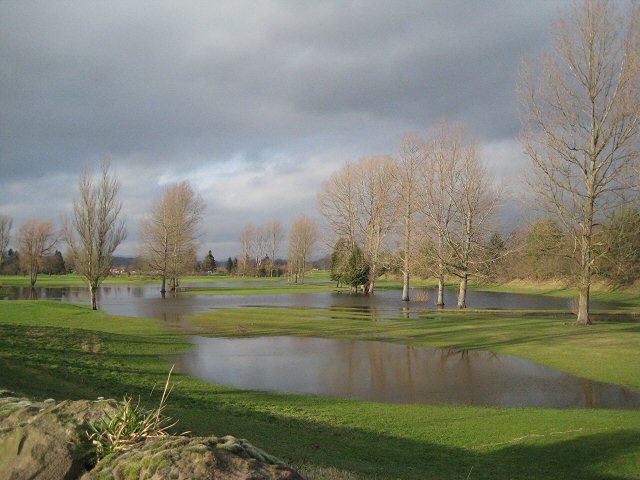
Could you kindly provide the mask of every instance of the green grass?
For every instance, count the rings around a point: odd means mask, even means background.
[[[393,405],[310,396],[241,391],[178,374],[168,414],[180,420],[179,428],[202,434],[235,434],[292,463],[341,472],[352,472],[362,479],[467,479],[493,479],[573,478],[604,479],[640,478],[640,411],[596,410],[513,409],[412,405]],[[31,396],[64,398],[121,397],[126,393],[156,402],[170,366],[169,355],[189,349],[185,330],[167,330],[159,321],[112,316],[80,306],[51,302],[12,301],[0,303],[0,384]],[[492,318],[478,313],[427,316],[420,320],[387,319],[378,323],[362,312],[348,310],[262,309],[240,309],[199,316],[195,323],[215,335],[299,334],[344,338],[376,338],[377,334],[398,336],[393,340],[418,345],[468,346],[499,351],[512,351],[548,364],[561,361],[580,375],[638,387],[640,382],[632,367],[638,366],[638,324],[604,324],[582,329],[551,319],[510,316]]]

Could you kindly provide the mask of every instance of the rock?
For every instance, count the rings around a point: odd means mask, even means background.
[[[245,440],[227,436],[222,438],[212,437],[162,437],[149,439],[143,444],[125,453],[110,455],[101,460],[94,469],[83,476],[81,480],[120,480],[137,479],[160,480],[165,479],[188,480],[269,480],[274,479],[303,480],[298,473],[273,457],[258,449]]]
[[[56,402],[51,399],[41,402],[33,402],[27,399],[14,397],[10,391],[0,391],[0,479],[24,480],[29,479],[55,480],[160,479],[272,480],[278,479],[303,480],[299,474],[274,457],[251,445],[248,441],[230,436],[222,437],[200,437],[170,436],[151,438],[125,452],[110,455],[96,463],[95,451],[86,433],[90,423],[94,423],[106,414],[111,415],[120,404],[113,400]]]
[[[46,480],[79,478],[96,460],[91,443],[85,433],[89,422],[93,422],[103,415],[105,411],[112,411],[117,406],[115,402],[66,401],[58,403],[50,402],[32,402],[25,399],[3,396],[0,400],[0,478],[10,478],[16,480],[36,478]]]

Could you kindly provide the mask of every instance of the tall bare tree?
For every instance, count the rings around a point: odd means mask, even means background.
[[[270,260],[269,267],[269,271],[270,277],[273,277],[277,258],[280,251],[282,241],[284,237],[284,232],[280,221],[276,220],[272,220],[267,224],[266,228],[268,248],[268,255]]]
[[[263,262],[268,253],[268,232],[266,226],[260,225],[254,229],[254,233],[252,241],[256,268],[256,275],[259,276],[263,266]]]
[[[393,180],[398,192],[399,205],[398,209],[402,231],[402,244],[401,255],[403,280],[402,301],[409,301],[410,276],[410,269],[412,258],[412,236],[414,228],[414,221],[417,210],[421,176],[425,166],[425,146],[424,141],[420,136],[413,134],[406,134],[402,140],[396,162],[396,168],[392,170]]]
[[[19,229],[17,233],[16,239],[20,254],[20,259],[23,269],[29,273],[31,287],[35,286],[39,271],[43,266],[43,262],[45,255],[49,255],[57,243],[58,239],[54,231],[52,222],[35,219],[29,219]]]
[[[554,50],[542,58],[539,66],[525,61],[517,89],[523,105],[523,145],[532,162],[534,171],[530,184],[538,199],[537,203],[558,218],[575,244],[575,258],[579,267],[579,303],[577,321],[579,325],[590,325],[589,302],[593,268],[597,258],[593,240],[594,228],[604,215],[625,202],[624,194],[630,191],[629,180],[634,178],[626,173],[638,160],[640,109],[640,7],[637,3],[624,16],[617,11],[614,2],[595,0],[575,4],[569,15],[564,15],[552,25]]]
[[[178,278],[190,269],[195,254],[204,205],[200,196],[195,192],[187,181],[166,186],[162,196],[155,200],[148,215],[141,223],[141,233],[143,249],[142,253],[152,271],[159,273],[162,277],[161,295],[165,295],[167,277],[170,281],[171,288],[175,290]]]
[[[7,249],[11,236],[12,222],[13,224],[12,218],[4,215],[0,215],[0,267],[2,267],[5,252]]]
[[[362,158],[359,162],[346,164],[344,168],[333,174],[323,186],[318,196],[319,209],[327,221],[335,239],[343,238],[349,243],[349,251],[354,251],[356,246],[361,249],[369,266],[369,280],[366,287],[366,293],[373,293],[375,282],[381,270],[386,238],[395,226],[395,216],[397,204],[396,191],[393,187],[393,173],[395,166],[392,158],[387,156]]]
[[[315,222],[309,217],[305,216],[299,216],[293,223],[289,232],[288,253],[288,261],[289,275],[295,283],[304,283],[308,261],[314,247],[317,242],[318,232]]]
[[[183,181],[171,188],[171,194],[170,198],[172,223],[174,226],[168,265],[168,272],[172,290],[177,289],[179,277],[192,270],[195,265],[196,252],[201,231],[201,224],[204,204],[200,195],[196,193],[187,181]]]
[[[487,237],[500,201],[500,191],[479,157],[477,144],[466,136],[462,126],[442,121],[429,134],[425,167],[423,171],[420,204],[426,223],[423,230],[428,248],[429,257],[434,264],[431,270],[439,279],[437,306],[444,306],[444,282],[446,273],[459,277],[458,308],[465,308],[468,281],[471,274],[479,275],[481,271],[486,270],[486,262],[496,260],[485,251],[488,246]]]
[[[89,285],[92,309],[97,310],[96,292],[101,283],[109,274],[113,253],[126,236],[126,228],[121,214],[122,204],[119,199],[120,181],[111,173],[109,161],[102,161],[100,172],[96,177],[90,171],[85,169],[80,176],[78,196],[73,200],[73,214],[64,222],[63,235],[71,250],[76,273]]]
[[[434,263],[427,268],[438,278],[438,294],[436,305],[440,307],[444,306],[445,278],[448,266],[451,262],[449,244],[455,212],[455,206],[453,197],[458,179],[458,173],[463,156],[464,145],[464,132],[461,126],[442,121],[436,125],[428,135],[426,160],[423,171],[420,193],[419,205],[425,220],[422,231],[423,236],[428,244],[430,253],[428,261]]]
[[[246,224],[243,228],[240,234],[241,260],[240,258],[240,273],[244,276],[250,273],[252,269],[253,245],[255,228],[250,224]]]
[[[451,196],[454,207],[453,228],[449,230],[448,243],[450,254],[450,266],[449,271],[460,278],[460,282],[458,298],[458,308],[466,308],[466,300],[468,279],[472,271],[478,272],[483,263],[488,261],[484,251],[487,246],[488,234],[491,229],[493,220],[500,204],[501,194],[479,157],[475,141],[465,145],[462,161],[457,172],[457,180],[453,185],[454,189]]]
[[[334,238],[328,238],[329,244],[333,244],[338,239],[346,239],[350,251],[358,242],[356,235],[356,227],[358,214],[356,202],[356,184],[359,168],[354,163],[347,163],[342,169],[332,174],[324,183],[318,195],[318,207],[325,219]]]

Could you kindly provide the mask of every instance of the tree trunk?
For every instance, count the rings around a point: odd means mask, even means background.
[[[591,325],[589,313],[589,306],[591,277],[590,258],[590,247],[584,240],[582,251],[582,269],[580,283],[579,299],[578,312],[576,324],[583,326]]]
[[[576,325],[584,326],[591,325],[589,313],[589,309],[590,285],[584,285],[580,287],[579,301],[578,312]]]
[[[581,267],[580,290],[578,312],[576,324],[583,326],[591,325],[589,314],[589,306],[591,278],[591,266],[593,218],[593,189],[590,182],[588,191],[590,195],[590,201],[587,205],[585,215],[584,229],[582,234],[581,255],[580,259]]]
[[[162,277],[161,294],[164,299],[166,292],[166,276],[164,273]]]
[[[444,302],[444,297],[445,279],[444,274],[441,273],[438,278],[438,296],[436,306],[440,307],[444,307],[445,303]]]
[[[411,235],[411,216],[410,203],[407,201],[405,217],[404,220],[405,224],[404,241],[403,275],[403,282],[402,301],[409,301],[409,287],[410,283],[409,272],[409,254]]]
[[[97,310],[97,306],[96,293],[97,287],[92,284],[90,284],[89,289],[90,287],[91,304],[92,310]]]
[[[365,287],[365,293],[369,294],[373,294],[374,292],[374,287],[375,279],[377,276],[376,260],[375,259],[371,262],[371,266],[369,276],[369,280]]]
[[[403,284],[402,297],[402,301],[409,301],[409,273],[407,269],[403,273]]]
[[[366,284],[365,291],[364,293],[369,294],[373,294],[374,292],[375,282],[371,280]]]
[[[465,273],[462,277],[459,288],[458,303],[457,308],[462,309],[466,308],[466,298],[468,278],[468,274]]]

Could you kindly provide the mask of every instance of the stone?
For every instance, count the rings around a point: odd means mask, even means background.
[[[112,415],[121,404],[113,400],[91,401],[56,401],[33,402],[27,399],[15,397],[10,391],[0,391],[0,479],[24,480],[36,478],[40,480],[107,480],[156,479],[275,480],[303,480],[298,473],[278,459],[257,448],[246,440],[231,436],[215,437],[164,436],[149,438],[126,451],[112,454],[97,462],[95,450],[88,437],[89,425],[108,415]]]
[[[70,479],[77,478],[90,468],[95,461],[95,455],[86,433],[88,422],[96,421],[107,411],[113,410],[117,404],[105,402],[96,403],[87,401],[64,401],[59,403],[47,402],[32,402],[25,399],[3,396],[0,400],[0,478],[9,478],[16,480],[37,478],[44,480]]]
[[[160,480],[164,479],[191,480],[273,480],[277,479],[288,480],[302,480],[301,476],[294,470],[273,457],[258,449],[245,440],[229,436],[221,438],[213,437],[195,437],[177,436],[152,438],[148,439],[142,444],[124,453],[110,455],[101,460],[94,469],[83,476],[81,480],[127,480],[131,479]]]

